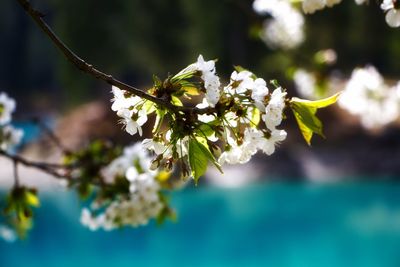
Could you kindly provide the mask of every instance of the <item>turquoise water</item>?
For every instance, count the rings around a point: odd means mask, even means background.
[[[170,222],[160,227],[153,224],[139,229],[128,229],[111,232],[92,232],[80,226],[79,221],[80,205],[73,194],[61,193],[56,196],[46,196],[41,209],[37,211],[37,223],[28,240],[10,244],[0,241],[0,266],[16,267],[20,266],[39,267],[54,266],[58,267],[67,266],[79,267],[84,266],[219,266],[310,266],[363,266],[400,267],[400,184],[363,184],[316,186],[301,184],[263,184],[239,189],[189,188],[175,194],[173,198],[173,204],[179,212],[179,223]]]

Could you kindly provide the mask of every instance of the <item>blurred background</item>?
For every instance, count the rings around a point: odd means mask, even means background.
[[[10,244],[0,240],[0,266],[91,266],[130,266],[134,265],[159,266],[335,266],[400,266],[400,216],[400,128],[397,122],[378,129],[366,130],[357,118],[337,106],[321,111],[320,115],[324,123],[327,140],[316,137],[311,148],[306,146],[290,113],[284,127],[289,137],[270,158],[259,154],[249,164],[225,168],[225,176],[211,170],[198,188],[191,184],[171,197],[179,215],[179,221],[159,227],[153,224],[138,229],[93,233],[79,225],[80,205],[73,194],[60,191],[56,184],[48,185],[51,179],[31,170],[23,170],[26,183],[47,188],[43,205],[38,211],[36,226],[27,240]],[[146,0],[85,0],[43,0],[33,2],[45,15],[45,19],[68,46],[86,61],[123,81],[143,89],[151,88],[153,73],[163,78],[194,62],[200,53],[207,59],[218,59],[217,72],[227,81],[234,65],[241,65],[267,80],[276,79],[293,96],[297,95],[291,73],[297,68],[315,69],[314,55],[320,50],[333,49],[337,56],[335,63],[323,68],[320,75],[335,74],[339,88],[349,78],[354,68],[373,64],[390,84],[400,79],[400,31],[386,26],[383,13],[376,4],[358,6],[349,1],[306,17],[305,40],[297,49],[287,50],[271,49],[258,37],[267,16],[258,14],[252,8],[253,1],[237,0]],[[111,87],[82,73],[64,59],[15,1],[0,1],[0,89],[17,100],[16,124],[26,131],[21,153],[43,159],[53,159],[60,155],[39,133],[37,127],[25,121],[34,116],[42,118],[56,133],[67,147],[74,150],[97,138],[106,138],[123,145],[136,141],[116,124],[118,118],[110,110]],[[0,184],[6,190],[12,183],[10,161],[0,160]]]

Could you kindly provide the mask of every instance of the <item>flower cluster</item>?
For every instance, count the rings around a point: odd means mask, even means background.
[[[253,4],[253,9],[260,14],[268,14],[273,18],[265,20],[261,34],[261,38],[265,41],[266,44],[272,48],[291,49],[298,47],[304,40],[304,24],[305,24],[303,15],[294,7],[290,1],[286,0],[255,0]]]
[[[260,35],[261,39],[270,47],[274,49],[278,48],[286,50],[295,48],[302,44],[305,38],[304,27],[305,29],[305,20],[303,15],[296,4],[297,1],[285,0],[255,0],[253,3],[253,8],[257,13],[262,15],[267,14],[271,16],[271,18],[265,20]],[[386,12],[386,21],[390,27],[400,27],[400,14],[399,10],[400,6],[399,1],[395,0],[383,0],[380,7]],[[302,0],[302,9],[304,14],[312,14],[327,7],[331,7],[342,2],[342,0]],[[355,0],[356,4],[361,5],[369,2],[368,0]]]
[[[355,69],[352,74],[350,79],[347,84],[338,103],[343,108],[347,110],[352,114],[360,116],[362,125],[367,128],[378,128],[386,125],[398,119],[400,115],[400,83],[392,87],[386,84],[383,78],[375,68],[371,66],[366,66],[368,67]]]
[[[391,27],[400,27],[400,10],[399,12],[400,6],[399,1],[395,0],[382,0],[380,6],[382,10],[386,12],[386,20],[387,24]],[[331,7],[341,2],[343,0],[303,0],[302,7],[305,14],[311,14],[318,10],[324,9],[326,7]],[[368,0],[355,0],[356,4],[361,5],[369,2]]]
[[[115,188],[113,187],[123,188],[124,193],[117,194],[111,198],[102,198],[95,200],[92,204],[92,211],[87,208],[82,209],[81,218],[81,223],[93,231],[101,228],[105,230],[110,230],[124,226],[130,226],[134,227],[147,224],[149,220],[158,216],[165,206],[165,204],[160,194],[161,186],[157,179],[159,172],[150,170],[151,159],[140,143],[125,148],[123,154],[114,160],[106,167],[101,171],[106,185],[103,187]]]
[[[142,130],[141,126],[145,124],[147,120],[147,115],[146,110],[142,107],[146,101],[141,98],[137,96],[129,95],[127,92],[123,91],[116,87],[112,87],[112,91],[114,95],[112,110],[117,112],[117,116],[121,117],[121,121],[125,126],[128,133],[132,135],[139,133],[139,135],[142,135]]]
[[[14,146],[19,144],[23,136],[23,131],[14,127],[10,123],[12,118],[12,114],[15,110],[16,106],[15,100],[9,97],[6,93],[2,92],[0,95],[0,149],[4,150],[8,150]]]
[[[200,103],[191,109],[197,112],[169,110],[162,107],[144,108],[143,103],[139,102],[125,91],[113,87],[114,96],[112,108],[119,115],[129,110],[130,114],[124,118],[123,123],[127,125],[126,130],[131,133],[129,124],[138,128],[138,119],[143,118],[157,110],[155,124],[153,128],[154,138],[143,140],[143,146],[152,151],[156,156],[150,167],[159,168],[170,171],[175,167],[180,169],[182,177],[192,177],[196,180],[205,173],[209,161],[221,170],[221,164],[227,164],[246,163],[259,150],[268,155],[273,154],[276,146],[286,138],[286,132],[277,128],[281,123],[284,117],[283,113],[287,103],[286,92],[282,88],[275,84],[275,89],[270,92],[265,80],[257,77],[250,71],[237,67],[230,77],[229,83],[222,87],[216,72],[214,61],[207,61],[200,55],[197,61],[162,83],[156,79],[154,87],[147,92],[160,97],[171,99],[171,103],[180,106],[185,99],[193,101],[192,97],[197,97]],[[167,128],[163,128],[163,122],[167,124]],[[142,105],[142,109],[137,109],[138,105]]]

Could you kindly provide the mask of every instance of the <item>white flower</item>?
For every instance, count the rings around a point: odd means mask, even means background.
[[[400,25],[400,10],[396,9],[394,5],[394,1],[392,0],[384,0],[382,4],[381,5],[381,9],[387,12],[386,15],[386,20],[387,24],[391,27],[399,27]]]
[[[220,91],[220,83],[219,79],[216,75],[212,74],[207,74],[204,78],[204,82],[206,90],[206,92],[205,96],[207,101],[211,107],[215,107],[215,106],[218,102],[219,101],[221,92]]]
[[[368,0],[355,0],[355,1],[357,5],[360,5],[364,4],[368,2]]]
[[[326,3],[325,0],[303,0],[302,8],[303,8],[304,13],[309,14],[311,14],[318,10],[320,10],[324,8]]]
[[[143,173],[139,173],[135,167],[129,167],[126,173],[126,176],[130,183],[129,189],[131,193],[129,199],[123,200],[118,200],[114,201],[107,207],[103,216],[104,220],[100,226],[106,230],[111,230],[123,226],[131,226],[135,227],[141,225],[147,224],[149,220],[156,217],[160,212],[164,205],[159,198],[159,194],[160,186],[152,174],[147,172]]]
[[[278,130],[276,129],[271,131],[270,136],[269,138],[264,138],[259,141],[259,143],[258,148],[262,150],[265,154],[270,155],[272,155],[275,151],[275,149],[276,145],[285,140],[287,135],[286,131],[282,130]]]
[[[385,18],[388,25],[392,27],[399,27],[400,25],[400,11],[396,9],[392,9],[388,11]]]
[[[295,73],[293,78],[296,88],[298,92],[302,97],[314,99],[317,98],[316,85],[316,78],[313,73],[311,73],[303,69],[297,69]]]
[[[263,25],[263,29],[261,33],[261,39],[270,47],[274,49],[279,48],[286,50],[294,49],[300,45],[304,40],[304,19],[299,13],[293,12],[285,19],[274,19],[266,20]]]
[[[215,72],[215,60],[205,61],[202,55],[199,55],[197,60],[196,65],[197,69],[203,73]]]
[[[254,81],[252,77],[252,73],[248,71],[239,71],[241,72],[234,71],[231,75],[231,82],[229,86],[228,92],[234,92],[234,91],[238,94],[242,94],[246,92],[248,90],[252,90],[254,86]]]
[[[14,111],[16,107],[16,104],[14,99],[8,97],[6,93],[2,92],[1,94],[0,92],[0,126],[4,125],[10,122],[11,120],[11,115]]]
[[[113,103],[111,109],[117,112],[117,115],[122,118],[121,121],[125,126],[126,131],[130,134],[133,135],[137,133],[141,136],[142,134],[142,130],[141,126],[143,126],[147,121],[147,112],[140,104],[144,103],[143,99],[136,96],[132,96],[126,97],[126,91],[120,89],[114,86],[112,88],[112,93],[114,94],[114,98],[112,99]]]
[[[102,170],[102,174],[104,178],[106,183],[113,183],[116,177],[124,177],[128,169],[133,166],[140,167],[140,169],[150,172],[151,159],[146,151],[140,143],[138,143],[131,146],[125,148],[122,155],[115,159],[107,166]]]
[[[114,96],[112,100],[113,103],[111,109],[114,111],[118,112],[119,110],[128,109],[132,107],[134,107],[138,104],[143,101],[140,97],[131,95],[131,96],[126,97],[126,91],[124,90],[119,89],[118,87],[112,86],[112,92]]]
[[[251,97],[255,102],[256,107],[260,110],[263,111],[265,110],[265,102],[264,104],[265,98],[269,92],[268,88],[267,88],[265,80],[260,78],[256,78],[258,79],[254,80],[254,85],[252,89],[252,92]]]
[[[138,133],[141,137],[143,132],[141,126],[143,126],[147,121],[147,115],[146,110],[142,109],[138,111],[126,109],[122,109],[117,112],[118,116],[122,118],[121,122],[125,125],[125,129],[129,134],[133,135],[137,133]],[[136,116],[136,120],[132,119]]]
[[[135,227],[141,225],[147,224],[149,220],[158,216],[164,206],[162,201],[159,196],[159,192],[161,188],[160,184],[156,179],[157,172],[151,171],[150,169],[151,160],[146,152],[140,143],[125,148],[123,154],[112,162],[102,172],[103,176],[107,175],[111,177],[105,178],[108,183],[113,183],[116,177],[125,177],[129,183],[129,196],[119,197],[112,201],[108,206],[104,207],[92,205],[92,209],[98,209],[105,208],[104,212],[94,217],[89,209],[83,208],[81,216],[81,223],[93,231],[101,228],[105,230],[110,230],[124,226],[131,226]]]
[[[244,139],[243,143],[244,149],[250,151],[247,153],[251,153],[253,155],[256,153],[259,147],[259,145],[262,139],[264,139],[264,134],[263,132],[258,130],[255,128],[246,128],[244,134]]]
[[[1,127],[0,142],[0,148],[3,150],[7,150],[20,143],[23,137],[24,133],[21,129],[17,129],[10,125],[7,125],[2,128]]]
[[[302,8],[303,8],[304,13],[309,14],[311,14],[318,10],[320,10],[326,7],[326,6],[330,7],[341,2],[341,0],[303,0]]]
[[[285,140],[287,133],[283,130],[277,130],[275,129],[270,132],[270,134],[265,134],[261,131],[255,128],[246,128],[244,132],[244,136],[242,140],[240,145],[238,145],[235,139],[230,136],[228,131],[227,136],[228,149],[224,151],[221,155],[218,160],[221,165],[225,164],[243,164],[249,161],[252,156],[256,154],[258,150],[262,150],[266,155],[272,155],[275,151],[276,145]]]
[[[81,224],[87,227],[92,231],[97,231],[95,230],[99,229],[101,223],[101,219],[99,219],[93,216],[92,215],[89,209],[85,208],[84,207],[81,211],[81,215],[80,220]]]
[[[184,158],[187,154],[188,156],[189,138],[190,137],[186,136],[177,141],[176,143],[175,150],[178,155],[179,158]],[[173,150],[170,146],[167,151],[164,154],[164,158],[167,158],[173,156]],[[169,144],[171,140],[171,135],[172,133],[170,130],[166,132],[165,139],[166,139]]]
[[[155,218],[159,214],[163,207],[163,204],[158,200],[158,196],[156,201],[152,201],[148,199],[141,199],[141,196],[137,196],[128,200],[124,200],[116,201],[112,202],[110,206],[106,209],[105,214],[106,222],[108,222],[108,226],[106,230],[111,230],[117,228],[121,226],[130,226],[135,227],[147,224],[150,219]]]
[[[263,25],[263,29],[260,37],[270,48],[279,48],[287,50],[295,48],[301,44],[304,40],[304,16],[292,6],[288,0],[257,0],[252,4],[255,11],[262,14],[269,13],[273,18],[265,21]]]
[[[210,106],[213,107],[218,103],[220,96],[220,82],[219,78],[216,74],[215,65],[215,60],[205,61],[202,55],[199,55],[197,62],[195,64],[196,68],[202,73],[201,77],[204,82],[204,86],[206,90],[206,98]]]
[[[273,130],[274,130],[276,126],[280,125],[281,122],[283,117],[283,110],[285,106],[285,102],[286,92],[283,92],[281,87],[275,89],[271,95],[271,98],[268,104],[265,109],[265,114],[262,115],[262,119],[263,119],[265,123],[267,128],[272,131]]]
[[[326,6],[331,7],[335,5],[340,3],[342,0],[326,0]]]
[[[7,242],[9,242],[11,243],[16,241],[17,237],[17,236],[14,230],[10,228],[9,227],[4,225],[0,225],[0,238],[1,238]]]
[[[146,149],[153,151],[157,155],[159,155],[165,152],[167,148],[168,147],[164,145],[166,144],[160,143],[162,142],[155,141],[152,139],[144,139],[142,142],[143,147]]]
[[[237,145],[238,144],[234,144],[230,146],[229,150],[225,150],[220,156],[218,160],[221,165],[226,164],[224,163],[231,164],[242,164],[247,162],[251,159],[251,155],[249,154],[244,154],[243,152],[243,148]]]
[[[272,155],[275,151],[275,146],[286,139],[287,133],[283,130],[272,130],[269,135],[266,136],[263,132],[254,128],[249,128],[245,130],[244,139],[244,143],[247,149],[249,149],[254,155],[257,150],[261,150],[268,155]]]
[[[386,85],[382,77],[376,69],[370,65],[362,69],[355,69],[352,74],[351,78],[348,82],[345,89],[341,95],[338,102],[339,106],[347,110],[352,114],[360,117],[362,125],[367,128],[380,128],[394,121],[398,118],[400,113],[399,106],[400,102],[398,86],[391,88],[387,85]]]

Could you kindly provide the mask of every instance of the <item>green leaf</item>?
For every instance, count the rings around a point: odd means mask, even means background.
[[[153,102],[149,101],[146,100],[145,103],[144,103],[142,108],[144,108],[146,112],[146,114],[150,114],[157,110],[156,106]]]
[[[171,78],[171,82],[175,82],[192,78],[198,71],[196,70],[190,70],[190,68],[186,68]]]
[[[340,92],[330,97],[316,101],[312,101],[296,98],[292,98],[290,102],[293,113],[299,126],[299,128],[304,138],[308,145],[310,145],[313,134],[315,133],[323,137],[323,126],[321,121],[317,118],[316,113],[319,108],[324,108],[329,106],[335,103],[338,99]]]
[[[215,166],[221,173],[223,173],[222,169],[220,165],[211,152],[207,143],[207,139],[202,137],[196,137],[196,140],[202,145],[201,148],[208,158]]]
[[[255,128],[257,127],[260,121],[261,116],[260,113],[259,109],[257,108],[255,108],[252,110],[251,119],[250,127]]]
[[[153,133],[157,133],[159,131],[163,121],[166,111],[163,109],[157,109],[156,112],[157,114],[154,126],[152,131]]]
[[[190,85],[186,85],[188,86],[184,86],[183,85],[182,90],[184,90],[185,94],[195,96],[199,95],[200,93],[198,89],[198,88],[193,85],[192,86]]]
[[[155,87],[158,88],[162,86],[162,82],[159,78],[158,76],[154,75],[153,76],[153,82]]]
[[[198,128],[197,134],[207,137],[211,136],[215,133],[214,128],[212,124],[213,123],[202,123]]]
[[[211,152],[208,147],[207,140],[201,137],[198,137],[190,139],[189,144],[189,162],[196,185],[199,178],[205,173],[207,169],[208,161],[210,161],[217,167],[220,172],[222,172],[221,167]]]
[[[340,97],[340,92],[330,97],[324,99],[313,101],[301,99],[296,97],[292,98],[291,102],[294,103],[301,103],[302,105],[314,108],[322,108],[327,107],[337,102],[339,95]]]
[[[302,134],[304,138],[308,145],[310,145],[313,134],[314,133],[318,134],[324,137],[322,130],[323,127],[321,121],[317,118],[315,114],[318,109],[299,103],[292,103],[291,107]]]
[[[26,192],[25,190],[25,200],[28,205],[35,207],[39,207],[40,205],[40,201],[38,197],[35,193],[32,192],[27,190]]]
[[[170,97],[172,98],[171,100],[172,104],[174,104],[176,106],[183,106],[182,102],[181,101],[178,97],[174,96]]]
[[[207,169],[208,162],[208,158],[204,153],[202,147],[203,145],[199,143],[196,139],[191,139],[189,142],[189,162],[195,182],[196,186],[198,182],[198,179],[203,175],[204,175]]]

